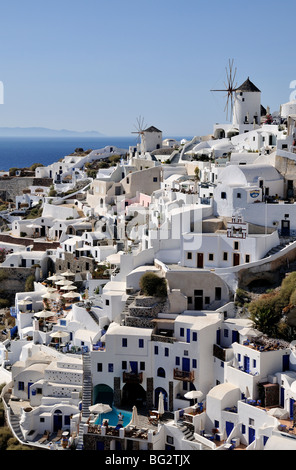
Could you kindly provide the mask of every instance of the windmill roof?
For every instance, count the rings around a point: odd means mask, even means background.
[[[148,128],[143,131],[145,132],[162,132],[162,131],[158,129],[154,126],[152,126],[148,127]]]
[[[236,88],[237,91],[252,92],[260,92],[260,90],[250,81],[249,76],[246,81],[240,86]]]

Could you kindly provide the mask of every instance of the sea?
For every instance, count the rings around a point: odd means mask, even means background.
[[[108,145],[128,150],[130,146],[134,146],[138,143],[134,136],[118,137],[78,137],[0,137],[0,171],[7,171],[11,168],[22,168],[29,167],[35,163],[39,163],[45,166],[49,165],[74,152],[76,148],[82,148],[86,150],[90,149],[95,150],[103,148]],[[185,139],[190,140],[192,137],[170,137],[178,140]]]

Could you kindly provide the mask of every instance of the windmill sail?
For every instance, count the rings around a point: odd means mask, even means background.
[[[235,68],[233,72],[233,68],[234,60],[229,60],[229,68],[225,67],[226,71],[227,83],[224,82],[225,88],[223,89],[212,89],[211,91],[227,92],[226,97],[227,97],[226,104],[224,109],[224,113],[226,110],[226,118],[228,121],[229,109],[230,106],[230,117],[232,116],[233,110],[233,94],[236,89],[237,84],[236,83],[234,84],[237,69]]]

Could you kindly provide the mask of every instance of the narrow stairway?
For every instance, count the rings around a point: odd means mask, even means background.
[[[81,419],[79,427],[78,443],[77,444],[76,450],[83,450],[83,443],[84,425],[89,417],[90,413],[89,407],[92,403],[92,387],[91,364],[91,360],[90,353],[83,353],[83,379],[82,402],[82,410]]]

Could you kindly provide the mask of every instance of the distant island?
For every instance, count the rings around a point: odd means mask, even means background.
[[[47,128],[39,127],[29,127],[25,128],[19,127],[0,127],[0,137],[103,137],[104,135],[99,132],[95,131],[74,131],[65,129],[57,130]]]

